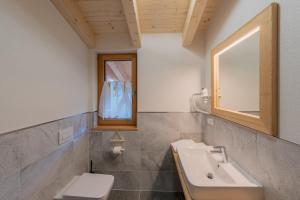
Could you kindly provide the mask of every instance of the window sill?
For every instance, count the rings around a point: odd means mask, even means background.
[[[91,129],[92,132],[105,131],[136,131],[139,129],[135,126],[98,126],[96,127]]]

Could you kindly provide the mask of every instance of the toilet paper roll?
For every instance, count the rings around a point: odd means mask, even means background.
[[[122,153],[123,149],[121,146],[117,146],[113,147],[113,151],[112,149],[113,154],[114,154],[118,155]]]

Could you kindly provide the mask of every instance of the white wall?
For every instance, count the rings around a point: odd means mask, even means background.
[[[138,112],[189,112],[189,99],[193,93],[200,92],[200,68],[203,64],[204,58],[204,48],[202,38],[203,34],[199,31],[193,45],[188,48],[182,46],[181,34],[177,33],[163,34],[142,34],[142,46],[138,51]],[[104,34],[101,39],[99,36],[96,49],[97,53],[126,53],[135,51],[130,42],[130,38],[128,34]],[[90,70],[90,74],[92,78],[92,99],[91,103],[93,110],[97,110],[97,72],[96,53],[91,52],[91,57],[93,66]]]
[[[6,132],[42,123],[88,111],[88,52],[87,48],[72,29],[48,0],[1,0],[0,3],[0,116],[0,133]]]
[[[300,69],[299,65],[300,61],[299,51],[300,41],[300,23],[295,22],[295,17],[299,16],[300,10],[300,4],[298,0],[277,0],[280,6],[280,35],[280,43],[279,41],[280,52],[279,63],[280,61],[279,72],[279,115],[279,136],[283,139],[291,141],[300,144],[300,120],[299,116],[300,110]],[[210,50],[253,17],[272,2],[272,0],[226,0],[226,3],[220,4],[220,5],[212,21],[206,34],[206,68],[202,71],[206,78],[205,82],[208,87],[210,87]]]
[[[194,45],[199,47],[196,49],[188,49],[182,46],[181,34],[177,33],[172,33],[168,34],[143,34],[142,41],[142,48],[138,50],[138,111],[143,112],[190,112],[189,100],[193,93],[199,93],[201,88],[200,81],[200,67],[203,63],[203,57],[202,44],[200,40],[196,38]]]
[[[136,52],[136,48],[132,45],[130,36],[128,31],[128,33],[103,33],[99,35],[97,35],[96,40],[96,51],[100,53],[123,53]]]

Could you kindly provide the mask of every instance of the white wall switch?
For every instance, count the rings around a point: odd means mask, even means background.
[[[214,119],[210,118],[207,118],[207,123],[212,126],[214,125]]]
[[[62,129],[59,130],[59,144],[62,144],[67,142],[73,139],[73,135],[74,131],[73,126],[70,127]]]

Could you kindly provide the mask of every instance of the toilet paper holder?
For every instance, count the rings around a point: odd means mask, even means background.
[[[114,146],[112,149],[112,154],[116,156],[118,156],[122,154],[125,150],[122,146]]]
[[[116,131],[114,136],[113,137],[110,141],[113,143],[123,143],[127,141],[128,140],[124,139],[124,137],[120,135],[120,133]]]
[[[110,141],[111,141],[113,147],[112,149],[112,153],[117,156],[122,154],[125,150],[124,146],[123,148],[123,143],[127,141],[123,136],[121,136],[119,132],[116,132],[115,134]]]

